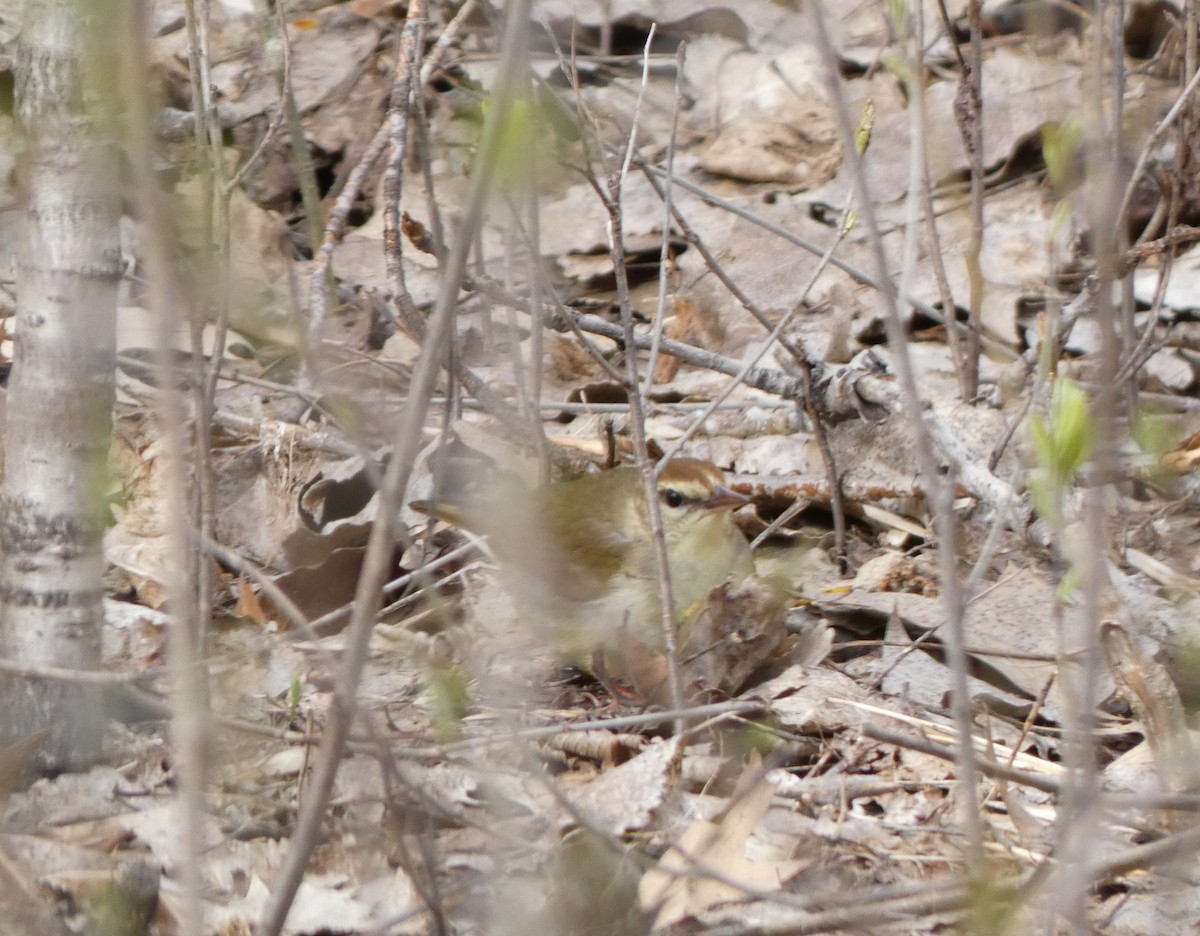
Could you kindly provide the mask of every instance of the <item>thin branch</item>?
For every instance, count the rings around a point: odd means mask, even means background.
[[[373,621],[378,610],[394,544],[395,512],[409,481],[420,440],[422,426],[451,335],[455,307],[471,243],[481,222],[503,133],[512,108],[513,90],[523,63],[523,34],[527,28],[529,0],[515,0],[506,7],[507,19],[493,100],[495,105],[486,115],[478,159],[471,178],[464,214],[454,247],[443,269],[438,296],[397,431],[355,597],[354,614],[347,633],[345,653],[305,809],[299,816],[291,847],[257,930],[260,936],[279,936],[319,835],[357,704],[357,687],[365,662]],[[423,0],[410,0],[408,17],[424,17]]]
[[[673,177],[673,184],[695,195],[708,204],[721,208],[817,256],[821,255],[825,248],[794,233],[739,205],[721,197],[682,177]],[[895,292],[895,286],[890,284],[890,272],[885,276],[878,274],[874,276],[835,256],[830,260],[831,264],[846,273],[857,282],[881,292]],[[896,296],[897,301],[902,301],[936,322],[946,324],[946,315],[914,295],[905,294]],[[1009,346],[986,335],[980,335],[981,343],[989,352],[1007,360],[1015,360],[1019,355]],[[636,157],[634,162],[645,171],[661,179],[665,177],[665,170]]]
[[[874,257],[885,303],[885,320],[902,401],[915,437],[915,445],[939,539],[939,564],[942,575],[942,597],[948,623],[948,657],[951,663],[954,719],[960,733],[957,798],[968,845],[967,865],[972,877],[979,880],[984,871],[983,828],[979,811],[974,760],[969,745],[972,711],[967,673],[968,665],[964,636],[965,598],[958,576],[955,543],[957,525],[953,510],[954,491],[949,479],[941,474],[930,425],[926,423],[909,352],[907,336],[898,310],[896,292],[888,276],[888,270],[868,182],[854,147],[854,127],[848,115],[835,54],[825,22],[822,3],[811,12],[818,46],[821,54],[831,101],[834,105],[845,155],[854,183],[855,195]]]
[[[675,84],[670,135],[666,155],[666,178],[662,187],[655,186],[663,203],[662,237],[660,251],[658,286],[658,294],[654,324],[654,342],[650,349],[646,367],[646,376],[642,390],[644,394],[649,394],[657,369],[658,343],[661,339],[665,325],[667,282],[673,264],[671,246],[671,219],[673,212],[672,189],[679,120],[684,92],[684,69],[686,57],[686,42],[681,40],[677,49],[675,61]]]
[[[684,705],[677,640],[680,617],[675,603],[662,519],[657,492],[657,472],[648,455],[645,430],[645,417],[639,381],[633,315],[625,258],[621,190],[632,159],[641,105],[648,79],[649,56],[654,30],[653,25],[647,38],[641,85],[634,122],[630,130],[627,152],[620,173],[609,178],[607,197],[602,199],[608,214],[609,246],[613,261],[617,295],[622,321],[622,336],[625,346],[625,384],[630,406],[630,427],[635,456],[642,479],[656,562],[669,695],[673,708],[678,709]],[[676,724],[676,734],[681,735],[685,726],[681,721]]]
[[[799,401],[807,416],[824,465],[831,494],[830,506],[835,530],[835,558],[845,573],[846,535],[845,507],[836,464],[828,438],[824,420],[830,415],[824,408],[824,395],[818,391],[819,380],[813,373],[824,368],[819,362],[814,362],[803,347],[784,335],[781,328],[773,329],[766,315],[729,275],[674,202],[669,199],[670,183],[673,177],[670,173],[661,181],[643,165],[646,180],[664,202],[690,245],[697,249],[705,263],[731,295],[773,336],[790,355],[800,371]],[[847,214],[844,209],[839,225],[839,235],[822,256],[817,268],[818,274],[833,257],[833,251],[844,236]],[[737,382],[745,382],[749,375],[749,368],[735,374]],[[661,341],[656,332],[656,342],[650,346],[652,355],[660,351]],[[802,295],[807,294],[818,278],[814,274]],[[793,309],[794,313],[803,301],[802,297]]]
[[[1200,71],[1195,71],[1164,117],[1158,122],[1146,137],[1132,174],[1126,186],[1116,217],[1116,223],[1119,227],[1128,223],[1128,216],[1136,190],[1160,138],[1174,123],[1191,100],[1200,84]],[[1191,0],[1188,0],[1188,8],[1192,7]]]

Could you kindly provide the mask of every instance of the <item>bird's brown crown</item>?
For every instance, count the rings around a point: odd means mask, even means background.
[[[662,506],[669,510],[685,509],[699,507],[710,509],[734,508],[746,503],[747,499],[724,486],[724,474],[718,467],[706,461],[689,458],[676,458],[666,463],[661,469],[657,479],[657,488]]]

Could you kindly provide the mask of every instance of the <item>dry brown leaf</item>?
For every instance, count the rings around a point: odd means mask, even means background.
[[[32,759],[36,753],[49,739],[48,732],[39,732],[27,738],[0,748],[0,810],[6,805],[9,796],[26,778]]]
[[[790,668],[771,681],[756,688],[756,695],[770,702],[772,716],[783,727],[796,733],[829,738],[847,729],[857,731],[864,717],[845,702],[866,699],[866,693],[857,682],[839,671],[822,667],[809,667],[796,665]]]
[[[1161,460],[1163,469],[1182,474],[1192,470],[1200,463],[1200,432],[1193,434],[1179,444],[1175,448],[1163,455]]]
[[[348,604],[353,598],[365,551],[362,547],[335,549],[319,564],[297,568],[276,578],[275,583],[299,608],[310,621]],[[276,619],[282,621],[287,619],[281,612],[275,611]]]
[[[385,11],[401,8],[404,4],[401,0],[355,0],[345,5],[346,9],[365,19],[371,19]]]
[[[662,858],[657,868],[647,871],[639,885],[639,905],[646,910],[657,910],[656,927],[665,928],[686,919],[696,917],[721,904],[745,899],[750,895],[777,890],[805,866],[805,862],[792,859],[754,860],[747,857],[747,844],[767,810],[775,791],[774,785],[761,779],[751,790],[735,802],[718,822],[700,821],[690,826]]]
[[[238,597],[235,612],[238,617],[249,618],[261,624],[265,624],[269,619],[257,594],[248,580],[241,577],[238,581]]]
[[[1101,626],[1100,637],[1110,670],[1142,725],[1146,740],[1154,756],[1163,788],[1170,792],[1194,791],[1200,783],[1196,755],[1179,691],[1165,666],[1145,652],[1128,628],[1109,622]]]
[[[700,311],[696,304],[682,297],[677,297],[674,304],[674,313],[664,325],[663,331],[664,337],[677,341],[716,348],[719,344],[705,344],[701,337],[702,333],[708,330],[700,315]],[[671,381],[678,372],[680,364],[678,359],[670,355],[662,355],[657,360],[654,372],[654,383],[665,383]]]
[[[760,112],[735,119],[723,128],[701,156],[700,165],[706,172],[750,182],[776,182],[802,189],[814,187],[831,179],[843,161],[834,123],[827,113],[811,113],[803,114],[799,127],[791,121],[773,121]]]
[[[599,376],[600,368],[595,359],[574,339],[548,333],[544,339],[551,374],[557,379],[566,382],[573,382],[583,379],[590,379]]]
[[[785,589],[779,582],[752,575],[739,583],[722,585],[710,593],[707,605],[697,619],[692,636],[683,650],[682,674],[688,698],[712,696],[725,697],[736,694],[756,670],[768,663],[776,654],[784,637]]]
[[[681,747],[677,738],[651,746],[632,760],[606,771],[586,787],[575,800],[577,808],[598,828],[615,835],[643,829],[649,824],[668,796],[678,769],[677,758]]]

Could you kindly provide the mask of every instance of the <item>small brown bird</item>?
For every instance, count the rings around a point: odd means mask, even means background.
[[[641,477],[637,467],[625,466],[529,491],[494,494],[488,501],[465,506],[414,504],[414,508],[487,537],[518,605],[538,630],[571,661],[588,665],[594,652],[612,649],[622,627],[651,648],[662,648],[662,617],[654,546]],[[712,589],[730,580],[739,581],[755,572],[751,552],[731,513],[749,500],[725,486],[723,472],[709,462],[679,457],[660,467],[657,488],[673,592],[683,634],[704,607]]]

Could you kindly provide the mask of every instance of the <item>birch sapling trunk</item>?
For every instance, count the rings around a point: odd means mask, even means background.
[[[89,670],[99,667],[103,600],[102,535],[106,524],[105,481],[113,402],[116,304],[121,265],[118,227],[120,208],[113,113],[117,94],[115,18],[100,0],[26,0],[15,66],[16,111],[24,148],[19,171],[22,204],[14,359],[6,406],[4,475],[0,485],[0,654],[23,665]],[[60,769],[84,765],[99,755],[102,724],[97,688],[76,683],[0,676],[0,740],[22,739],[42,730],[51,735],[39,758],[43,768]]]

